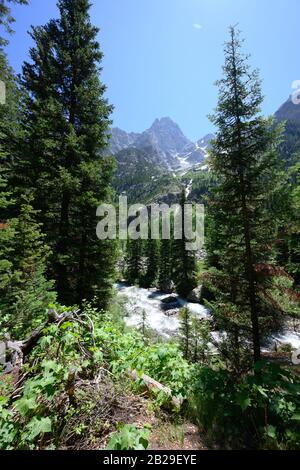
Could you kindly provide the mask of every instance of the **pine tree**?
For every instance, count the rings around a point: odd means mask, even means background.
[[[11,3],[16,4],[28,4],[28,0],[1,0],[0,5],[0,26],[4,27],[7,33],[12,33],[13,31],[11,26],[14,22],[15,20],[11,14],[11,9],[9,4]],[[4,37],[0,37],[0,46],[6,45],[8,41]]]
[[[17,118],[17,112],[19,104],[20,96],[15,75],[8,62],[4,47],[9,43],[8,38],[1,35],[0,37],[0,79],[4,84],[5,88],[6,102],[0,106],[1,145],[2,144],[6,154],[11,147],[11,144],[15,142],[15,138],[18,133],[16,127],[18,119]],[[5,32],[8,34],[14,33],[11,27],[15,20],[11,14],[11,9],[9,3],[22,4],[28,4],[27,0],[1,0],[0,5],[0,26],[3,26],[3,31],[1,33]],[[1,165],[3,169],[4,161],[2,157]]]
[[[167,240],[161,240],[160,244],[160,248],[159,279],[159,286],[162,291],[170,291],[169,287],[171,286],[172,282],[172,240],[165,239]]]
[[[147,320],[148,316],[146,311],[143,309],[140,313],[140,321],[138,325],[137,325],[140,332],[141,332],[144,341],[146,339],[146,335],[148,328],[149,330],[149,325]]]
[[[174,240],[173,245],[172,262],[173,260],[173,277],[178,294],[185,297],[197,286],[197,266],[195,254],[193,251],[189,251],[186,246],[187,240],[185,236],[185,217],[184,208],[186,201],[186,192],[184,189],[182,192],[180,204],[182,209],[182,237],[178,240]]]
[[[129,283],[134,284],[140,284],[143,278],[144,271],[143,266],[143,244],[141,238],[136,240],[128,240],[127,244],[126,267],[127,265],[126,274],[126,279]]]
[[[211,329],[209,323],[192,315],[191,311],[185,306],[180,312],[180,325],[179,332],[180,346],[186,360],[195,363],[200,361],[204,363],[210,348],[211,338]]]
[[[230,39],[225,48],[224,78],[219,81],[219,103],[212,120],[219,129],[211,151],[211,166],[216,177],[217,185],[210,200],[209,217],[217,237],[207,237],[207,248],[218,269],[215,278],[215,284],[218,288],[217,299],[211,306],[222,327],[232,340],[227,349],[236,351],[236,359],[240,359],[240,351],[249,349],[248,340],[252,342],[254,363],[260,359],[261,330],[260,324],[266,305],[268,279],[258,273],[259,269],[272,261],[272,249],[276,233],[276,218],[272,212],[272,196],[279,182],[278,160],[276,150],[278,143],[279,129],[274,127],[272,121],[259,116],[260,106],[263,100],[257,71],[251,72],[247,59],[241,52],[242,43],[235,28],[230,28]]]
[[[293,276],[297,285],[300,285],[300,155],[298,154],[296,158],[298,162],[289,170],[289,177],[292,181],[290,195],[288,217],[289,226],[288,227],[288,258],[287,269]]]
[[[16,214],[17,199],[12,203],[14,194],[13,193],[14,186],[10,182],[13,162],[17,155],[22,152],[22,135],[20,123],[22,114],[22,95],[18,86],[18,81],[12,69],[9,65],[8,60],[0,39],[0,79],[4,85],[4,101],[0,106],[0,144],[1,148],[0,167],[1,178],[4,183],[10,187],[9,196],[10,203],[3,205],[0,210],[0,220],[4,221],[8,218]]]
[[[181,349],[186,360],[189,360],[191,356],[191,348],[192,326],[192,322],[191,313],[189,309],[187,308],[183,308],[180,313],[180,326],[179,330],[180,334],[180,339]]]
[[[10,280],[10,273],[12,269],[12,258],[11,247],[9,243],[13,236],[13,232],[6,218],[6,215],[8,210],[12,204],[11,194],[8,189],[4,168],[4,161],[6,160],[7,156],[3,148],[2,141],[2,134],[0,134],[0,298],[2,297],[3,293],[8,287]],[[0,106],[0,113],[1,111],[1,104]]]
[[[159,268],[159,245],[157,240],[153,239],[149,239],[147,245],[147,268],[145,276],[144,283],[145,287],[154,287],[156,284]]]
[[[56,300],[56,296],[53,291],[54,283],[47,280],[45,274],[50,251],[44,241],[45,236],[41,233],[41,226],[35,221],[36,217],[36,212],[32,207],[32,198],[29,196],[25,196],[21,202],[20,212],[18,218],[10,221],[14,231],[14,235],[10,242],[13,254],[12,273],[8,295],[8,304],[7,311],[10,315],[9,324],[11,325],[10,330],[19,333],[29,332],[41,322],[44,322],[45,312],[48,305]]]
[[[50,252],[44,242],[44,238],[41,233],[40,225],[35,222],[35,212],[30,204],[30,198],[24,197],[18,217],[0,222],[0,326],[14,333],[14,337],[22,336],[30,331],[44,319],[46,307],[56,299],[53,290],[53,282],[47,280],[45,275],[47,259]],[[0,175],[0,210],[5,209],[13,204],[10,194],[7,190],[5,179]],[[0,152],[0,158],[4,154]]]
[[[0,299],[1,323],[2,327],[10,325],[16,327],[18,320],[16,316],[17,303],[23,294],[21,284],[24,278],[21,264],[26,261],[22,258],[22,254],[18,249],[18,232],[20,209],[20,198],[16,198],[14,193],[15,187],[11,184],[13,164],[18,155],[22,153],[22,134],[20,124],[22,113],[22,94],[19,89],[17,79],[8,61],[3,47],[9,42],[2,36],[0,42],[0,79],[5,83],[5,103],[0,105],[0,233]],[[12,32],[10,25],[15,21],[10,13],[10,9],[7,2],[3,1],[0,6],[0,24],[4,25],[8,33]],[[44,279],[42,275],[39,279],[40,283],[39,292],[45,287],[43,295],[47,296],[49,286],[44,285]],[[19,330],[25,329],[25,325],[18,323]],[[13,2],[26,4],[27,0]],[[40,313],[44,314],[46,303]],[[35,312],[25,312],[34,316]],[[39,263],[38,254],[35,260]],[[29,318],[23,318],[25,322]],[[35,230],[34,224],[31,229]],[[35,224],[32,218],[31,223]]]
[[[204,363],[207,359],[211,346],[212,339],[211,332],[211,327],[208,321],[194,317],[191,320],[191,337],[190,341],[191,347],[191,360],[195,363],[199,362]]]
[[[29,96],[27,103],[27,113],[24,120],[24,127],[28,136],[26,158],[20,158],[15,170],[18,175],[23,175],[22,180],[15,183],[17,187],[30,187],[34,195],[35,208],[39,210],[39,219],[43,226],[53,254],[51,260],[51,275],[55,278],[60,301],[69,304],[96,297],[98,306],[104,308],[107,304],[114,275],[116,244],[112,241],[99,241],[96,236],[96,209],[102,202],[109,203],[112,197],[110,184],[114,165],[111,159],[104,156],[108,141],[109,118],[112,108],[104,97],[106,88],[100,81],[102,53],[96,38],[99,30],[91,25],[89,14],[90,4],[88,0],[59,0],[58,4],[60,18],[49,22],[46,26],[33,28],[31,35],[35,44],[30,53],[32,63],[25,63],[23,69],[23,85]]]

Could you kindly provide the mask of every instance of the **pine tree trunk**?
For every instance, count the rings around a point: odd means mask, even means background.
[[[245,197],[245,193],[242,194],[243,202],[244,233],[246,252],[246,273],[248,281],[249,287],[249,298],[251,315],[252,331],[253,345],[254,363],[260,360],[261,356],[260,343],[260,334],[259,325],[256,302],[255,275],[253,266],[251,245],[249,223],[247,215],[247,210]]]
[[[57,247],[57,253],[60,255],[66,255],[68,250],[67,241],[68,234],[69,230],[69,212],[70,198],[68,192],[64,190],[62,197],[61,209],[59,229],[59,237]],[[59,298],[62,301],[67,300],[68,282],[67,268],[66,268],[65,264],[60,261],[59,260],[57,270],[57,290]]]
[[[82,306],[82,302],[85,297],[85,287],[84,289],[85,281],[85,266],[86,250],[86,246],[87,240],[85,228],[85,221],[83,216],[82,218],[82,230],[80,243],[79,254],[79,269],[78,273],[77,292],[78,305]]]

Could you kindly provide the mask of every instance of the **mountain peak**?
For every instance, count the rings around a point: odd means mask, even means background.
[[[292,102],[292,97],[290,96],[286,102],[281,106],[275,114],[277,120],[282,121],[290,121],[299,122],[300,120],[300,104],[296,104]]]
[[[174,156],[183,151],[185,147],[191,143],[183,133],[178,124],[177,124],[169,117],[163,117],[159,119],[156,119],[150,128],[144,133],[143,138],[147,137],[154,143],[164,152]]]
[[[133,148],[137,150],[145,151],[151,159],[161,166],[169,170],[186,169],[201,163],[204,160],[212,135],[207,135],[196,144],[190,141],[184,134],[178,124],[173,121],[170,117],[166,116],[155,120],[149,129],[141,133],[127,133],[117,128],[111,129],[112,136],[111,141],[111,152],[115,154],[125,149]],[[126,152],[126,158],[128,157]]]
[[[172,127],[176,128],[180,130],[180,128],[177,123],[174,122],[171,118],[166,116],[166,117],[159,118],[155,119],[150,129],[161,127]]]

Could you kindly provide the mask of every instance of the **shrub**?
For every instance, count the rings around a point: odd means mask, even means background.
[[[115,433],[111,438],[107,446],[107,450],[125,450],[129,451],[136,450],[144,450],[148,449],[149,443],[150,430],[148,426],[146,426],[142,429],[137,429],[134,425],[124,424],[119,424],[119,432]]]
[[[237,379],[229,372],[221,368],[216,370],[206,367],[199,368],[195,378],[193,391],[191,399],[192,409],[198,421],[205,429],[210,437],[214,437],[222,447],[257,447],[277,449],[300,449],[300,379],[291,372],[275,364],[262,361],[256,365],[255,373]]]

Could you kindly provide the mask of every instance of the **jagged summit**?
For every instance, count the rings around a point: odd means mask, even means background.
[[[162,117],[155,120],[150,128],[141,133],[128,133],[118,128],[113,128],[111,131],[112,136],[111,141],[111,152],[115,154],[129,148],[135,148],[141,150],[147,149],[147,153],[153,162],[153,156],[159,165],[171,171],[189,168],[202,163],[205,158],[207,149],[210,141],[213,136],[211,134],[207,135],[202,139],[195,143],[190,141],[184,134],[178,124],[173,121],[170,117]]]

